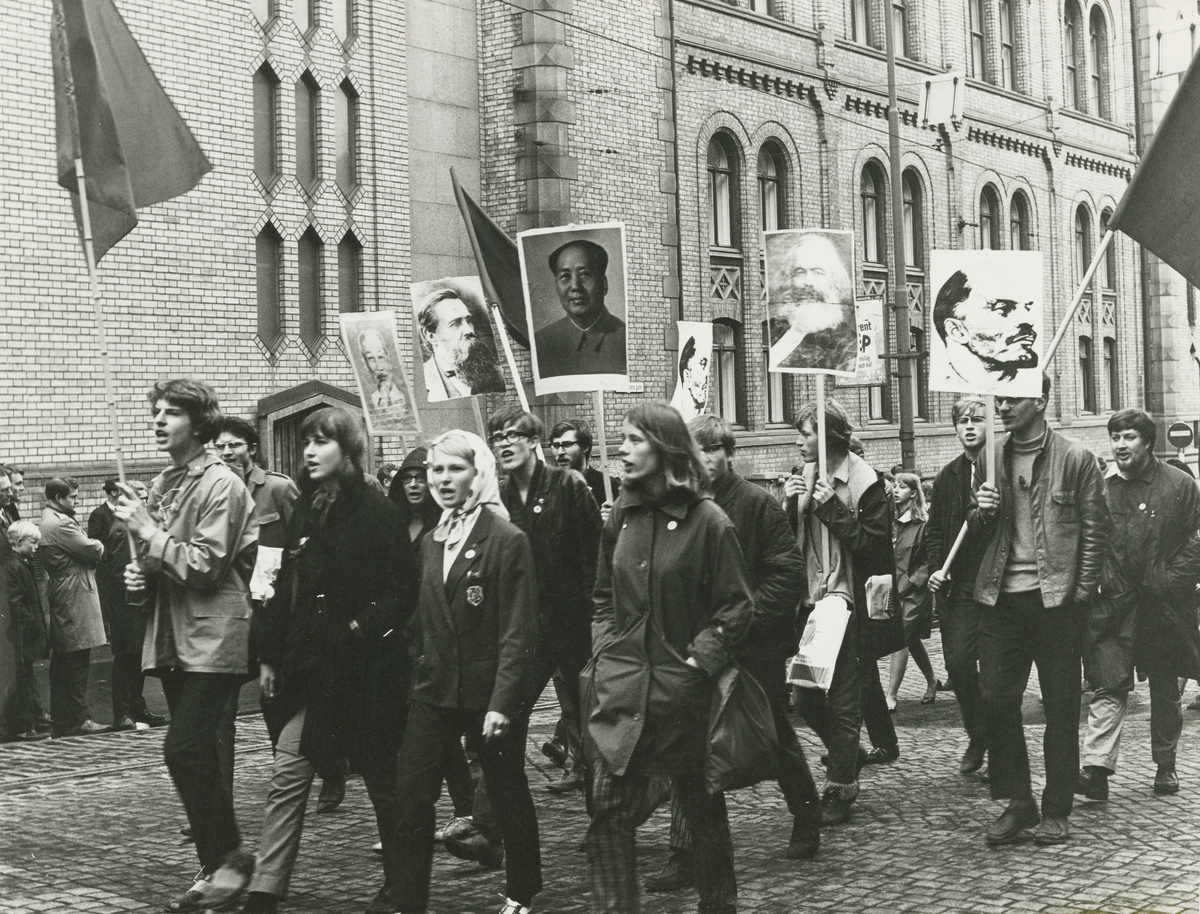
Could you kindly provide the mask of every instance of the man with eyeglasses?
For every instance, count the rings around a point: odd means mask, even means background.
[[[593,438],[588,426],[578,419],[559,421],[550,432],[550,445],[551,457],[556,465],[565,469],[573,469],[582,473],[603,515],[619,493],[620,481],[610,476],[613,496],[610,500],[605,484],[605,474],[602,469],[591,465]]]
[[[977,629],[981,610],[973,599],[975,581],[982,555],[982,544],[977,537],[968,537],[960,548],[947,574],[941,570],[966,517],[974,489],[980,480],[974,469],[987,441],[984,400],[976,395],[966,395],[953,404],[951,415],[963,452],[941,469],[934,480],[928,519],[925,529],[927,555],[931,574],[928,587],[935,595],[939,614],[944,660],[969,742],[959,764],[959,774],[968,775],[982,768],[986,750],[979,685]]]
[[[546,785],[549,792],[562,793],[584,788],[586,782],[581,741],[579,675],[590,656],[592,601],[601,526],[599,509],[581,474],[571,470],[548,465],[538,460],[536,446],[545,432],[541,419],[514,406],[496,412],[487,420],[488,440],[505,476],[499,493],[511,520],[530,538],[538,586],[539,632],[535,678],[529,700],[530,707],[558,669],[566,686],[562,710],[571,756],[560,780]],[[493,827],[484,778],[477,789],[472,819],[476,831],[446,839],[446,849],[456,856],[498,866],[503,857],[498,828]]]
[[[1066,843],[1078,772],[1082,642],[1099,583],[1110,530],[1104,483],[1095,455],[1075,441],[1064,437],[1049,427],[1044,419],[1052,382],[1045,373],[1040,397],[996,397],[996,409],[1008,434],[997,455],[997,479],[980,484],[968,514],[969,532],[986,542],[973,597],[983,607],[977,629],[984,730],[989,736],[991,798],[1008,800],[1008,807],[986,831],[986,843],[995,846],[1022,841],[1034,826],[1033,840],[1040,846]],[[1044,751],[1046,776],[1040,812],[1033,796],[1021,705],[1032,664],[1036,662],[1045,715]]]

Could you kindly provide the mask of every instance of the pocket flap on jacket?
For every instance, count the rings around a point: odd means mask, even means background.
[[[1055,504],[1066,506],[1074,506],[1076,503],[1076,496],[1075,492],[1067,490],[1053,492],[1051,497]]]

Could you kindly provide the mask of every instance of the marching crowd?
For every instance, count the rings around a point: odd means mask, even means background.
[[[149,394],[156,445],[171,465],[149,484],[105,482],[106,501],[80,527],[73,479],[50,479],[40,525],[20,517],[23,473],[11,465],[0,472],[0,580],[18,665],[3,713],[10,739],[98,733],[85,701],[90,649],[112,644],[114,727],[166,724],[142,700],[145,675],[159,678],[171,714],[163,750],[202,867],[193,884],[165,905],[168,913],[228,908],[271,914],[287,895],[314,778],[336,805],[347,769],[361,774],[376,816],[384,881],[367,914],[426,912],[435,846],[505,871],[504,914],[529,914],[543,885],[538,820],[524,766],[532,704],[553,681],[562,719],[543,751],[564,768],[552,792],[581,791],[589,819],[584,839],[594,911],[625,914],[639,910],[635,831],[664,802],[672,810],[667,867],[644,881],[651,892],[695,887],[703,914],[737,911],[734,855],[723,790],[773,776],[793,819],[785,854],[799,861],[819,854],[821,832],[851,817],[863,765],[892,763],[901,753],[892,715],[910,654],[928,684],[924,702],[952,688],[966,734],[960,774],[987,769],[990,795],[1004,805],[982,835],[988,845],[1065,843],[1075,795],[1106,800],[1134,681],[1149,679],[1154,793],[1175,793],[1184,680],[1200,678],[1200,492],[1186,467],[1157,459],[1155,420],[1137,408],[1110,417],[1111,463],[1048,426],[1049,378],[1039,398],[998,397],[995,474],[989,478],[984,401],[965,395],[951,413],[962,451],[927,484],[901,467],[884,474],[872,467],[837,401],[802,406],[795,419],[801,460],[783,480],[783,504],[733,469],[735,438],[725,421],[706,413],[687,423],[665,403],[639,403],[622,418],[619,481],[588,465],[593,440],[582,422],[562,421],[547,434],[539,418],[512,406],[489,416],[486,437],[449,430],[374,477],[365,473],[367,439],[359,416],[331,407],[304,418],[303,467],[296,480],[264,470],[253,425],[221,414],[213,389],[189,378],[160,382]],[[275,754],[256,850],[243,845],[233,801],[233,736],[239,689],[255,675]],[[814,612],[832,601],[849,612],[826,689],[790,687],[784,673]],[[732,689],[747,697],[741,735],[764,746],[770,764],[751,778],[715,769],[714,700]],[[1020,708],[1035,663],[1045,712],[1044,789],[1035,799]],[[796,736],[793,711],[825,745],[820,789]],[[948,683],[937,679],[924,646],[937,606]],[[50,654],[50,714],[38,702],[33,664]],[[444,781],[455,816],[439,827],[434,810]],[[1080,725],[1084,679],[1091,697]],[[886,687],[877,663],[890,656]]]

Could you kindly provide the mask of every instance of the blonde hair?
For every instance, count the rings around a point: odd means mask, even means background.
[[[923,521],[927,521],[927,514],[926,501],[919,477],[915,473],[903,472],[895,475],[893,484],[902,484],[914,492],[913,500],[911,504],[912,517]]]

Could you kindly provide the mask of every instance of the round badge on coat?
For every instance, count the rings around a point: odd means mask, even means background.
[[[672,519],[667,525],[667,529],[673,531],[678,527],[678,522]]]
[[[464,554],[465,558],[469,559],[473,559],[476,555],[476,551],[472,548],[467,550]]]
[[[542,513],[542,507],[541,505],[537,505],[533,507],[533,513],[538,514]]]

